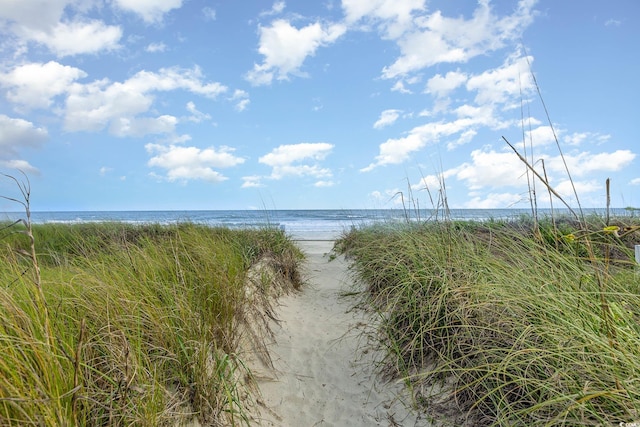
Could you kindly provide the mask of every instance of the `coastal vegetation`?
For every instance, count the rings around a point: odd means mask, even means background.
[[[611,425],[640,421],[640,273],[634,259],[633,245],[640,243],[640,233],[637,218],[604,219],[593,215],[582,222],[569,217],[477,222],[434,221],[352,228],[336,242],[336,251],[350,258],[354,277],[364,305],[375,312],[380,320],[376,334],[387,355],[382,362],[383,371],[392,378],[402,378],[411,389],[415,405],[437,419],[446,419],[457,425]]]
[[[300,285],[298,268],[302,255],[282,230],[271,228],[234,230],[184,223],[174,225],[102,223],[32,225],[29,221],[28,184],[20,184],[25,200],[26,215],[23,220],[0,226],[0,415],[0,425],[14,426],[111,425],[241,425],[250,423],[244,403],[251,392],[250,375],[238,354],[240,343],[257,334],[253,325],[247,325],[259,300],[267,311],[269,296],[277,286],[282,292]],[[269,269],[269,273],[251,273],[257,265]],[[251,292],[247,291],[247,281],[257,277]]]

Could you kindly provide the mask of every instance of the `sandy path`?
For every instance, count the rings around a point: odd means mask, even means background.
[[[347,264],[341,256],[331,262],[326,254],[332,249],[333,241],[302,241],[298,243],[307,256],[307,281],[302,291],[282,298],[276,312],[281,324],[272,324],[275,338],[269,347],[275,370],[251,367],[256,374],[262,395],[261,399],[262,413],[258,425],[267,426],[429,426],[425,420],[417,420],[396,397],[402,389],[400,384],[386,383],[376,377],[371,361],[377,356],[373,352],[363,355],[359,348],[358,329],[369,320],[361,310],[349,310],[354,301],[341,295],[348,287]]]

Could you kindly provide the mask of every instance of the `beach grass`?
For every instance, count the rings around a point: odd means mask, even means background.
[[[410,388],[418,409],[454,425],[616,425],[640,421],[640,272],[634,260],[633,245],[640,243],[637,219],[627,218],[612,221],[594,216],[583,222],[569,219],[470,222],[438,221],[362,227],[345,232],[336,243],[336,251],[347,255],[364,305],[375,312],[380,321],[376,332],[386,355],[382,362],[383,372],[391,378],[402,378]]]
[[[0,241],[0,425],[79,426],[118,425],[242,425],[250,422],[244,403],[248,389],[243,379],[249,375],[238,353],[239,331],[249,304],[256,304],[246,293],[247,278],[254,265],[267,263],[279,283],[264,284],[270,286],[300,286],[298,267],[303,256],[284,232],[273,228],[233,230],[186,223],[176,225],[107,223],[61,224],[32,225],[25,221],[12,225],[4,224]],[[31,257],[30,246],[33,241],[35,257]]]

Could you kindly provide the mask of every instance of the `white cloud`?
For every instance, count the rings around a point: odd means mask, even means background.
[[[426,93],[430,93],[439,98],[446,96],[452,91],[464,84],[467,80],[468,76],[466,74],[459,71],[450,71],[444,76],[437,74],[427,82]]]
[[[594,172],[613,172],[618,171],[629,165],[637,155],[629,150],[617,150],[614,152],[592,154],[588,152],[583,152],[576,154],[566,154],[563,159],[559,156],[554,157],[546,160],[546,166],[549,170],[557,172],[563,172],[566,170],[564,163],[565,161],[570,172],[574,176],[579,177],[587,175]]]
[[[569,202],[575,198],[576,192],[580,198],[583,195],[597,191],[602,190],[603,186],[602,184],[594,180],[584,181],[576,181],[564,180],[553,186],[554,190]]]
[[[73,4],[75,0],[49,0],[45,1],[39,0],[5,0],[0,10],[0,20],[14,23],[18,26],[34,29],[46,29],[51,27],[60,21],[65,9]]]
[[[452,149],[461,144],[468,143],[475,134],[475,126],[488,126],[494,128],[500,128],[506,125],[489,114],[493,111],[489,108],[470,108],[459,111],[460,118],[448,122],[444,121],[430,122],[412,129],[407,136],[396,138],[391,138],[379,145],[379,153],[376,157],[374,162],[360,171],[367,172],[379,166],[402,163],[411,158],[412,153],[420,150],[431,144],[438,143],[442,138],[460,134],[459,138],[449,143],[448,148]]]
[[[397,38],[406,31],[411,28],[412,19],[415,11],[420,11],[425,9],[425,0],[342,0],[342,6],[345,16],[345,20],[349,25],[353,25],[359,21],[363,20],[366,24],[370,23],[375,25],[377,24],[384,33],[386,37],[393,38]]]
[[[410,94],[413,92],[412,91],[406,88],[403,81],[401,80],[397,80],[393,86],[392,85],[391,91],[395,91],[406,94]]]
[[[148,52],[152,53],[161,52],[165,52],[167,48],[167,45],[162,42],[158,42],[154,43],[151,43],[144,49]]]
[[[459,146],[470,143],[478,133],[478,129],[483,127],[495,130],[508,128],[516,123],[513,119],[505,120],[500,117],[500,112],[506,108],[511,108],[515,101],[532,89],[533,85],[528,69],[527,58],[512,55],[499,67],[474,75],[470,75],[457,71],[450,72],[443,76],[439,74],[427,82],[426,91],[436,96],[432,111],[422,111],[419,116],[434,117],[441,113],[447,114],[447,118],[437,121],[433,121],[411,129],[406,136],[390,139],[380,145],[380,152],[373,163],[361,170],[369,171],[378,166],[401,163],[411,158],[412,153],[419,151],[431,144],[439,142],[444,138],[448,138],[447,149],[452,150]],[[467,91],[476,93],[474,104],[464,104],[454,108],[450,106],[451,100],[447,97],[451,91],[464,85]],[[530,123],[539,123],[534,118]],[[452,114],[455,118],[451,119]]]
[[[555,144],[556,142],[555,138],[558,136],[559,132],[558,130],[554,130],[551,126],[543,125],[544,126],[539,126],[531,130],[527,130],[525,133],[525,142],[528,149],[532,144],[535,147],[539,147],[551,144]]]
[[[392,189],[388,189],[383,192],[375,190],[368,195],[373,199],[374,202],[383,204],[383,206],[403,207],[403,198],[401,197],[402,191],[397,188]]]
[[[92,1],[64,0],[5,0],[3,7],[0,7],[0,28],[5,31],[3,35],[12,34],[16,39],[13,45],[17,52],[26,52],[28,42],[35,42],[46,46],[56,55],[60,57],[88,53],[95,53],[105,50],[112,50],[119,47],[118,42],[122,35],[122,30],[119,26],[108,25],[101,21],[84,17],[85,12],[97,5]],[[64,14],[68,16],[63,19]]]
[[[262,178],[263,177],[254,175],[252,176],[246,176],[242,177],[243,181],[244,181],[241,187],[242,188],[255,188],[264,187],[264,184],[262,182]]]
[[[215,21],[217,17],[217,15],[216,10],[210,7],[205,7],[201,10],[205,20],[211,21]]]
[[[13,160],[4,160],[0,159],[0,166],[4,169],[14,169],[19,170],[27,174],[38,174],[41,172],[37,168],[31,165],[28,161],[15,159]]]
[[[215,183],[229,179],[215,169],[232,167],[244,163],[245,159],[235,156],[231,147],[223,146],[218,149],[213,147],[202,149],[196,147],[168,146],[156,144],[146,144],[146,150],[154,156],[148,161],[148,166],[160,168],[166,170],[166,180],[173,182],[177,181],[184,182],[191,180],[202,180]]]
[[[464,204],[464,208],[475,209],[487,209],[508,208],[518,203],[523,201],[522,195],[511,193],[490,193],[482,198],[478,196],[472,198]]]
[[[473,129],[469,129],[462,132],[457,140],[448,142],[447,147],[448,150],[452,150],[459,146],[464,145],[470,143],[477,134],[477,131]]]
[[[46,129],[37,127],[31,122],[23,119],[15,118],[11,118],[0,113],[0,157],[14,156],[20,147],[39,147],[48,137],[48,133]]]
[[[100,176],[104,176],[110,172],[114,171],[113,170],[113,168],[105,166],[104,166],[100,168],[99,171]]]
[[[283,1],[276,1],[270,10],[260,13],[260,16],[268,16],[277,15],[281,13],[282,13],[286,6],[286,3]]]
[[[300,144],[282,145],[276,148],[269,153],[259,158],[259,162],[272,167],[272,171],[269,178],[277,180],[289,176],[310,176],[318,178],[325,178],[333,176],[330,169],[322,168],[318,163],[326,158],[331,152],[334,146],[328,143],[298,143]]]
[[[534,86],[530,71],[529,64],[533,62],[533,57],[518,57],[514,56],[507,59],[503,65],[497,68],[486,71],[478,75],[471,76],[468,80],[466,86],[467,90],[472,91],[477,91],[475,102],[479,104],[490,103],[498,104],[507,102],[512,99],[519,99],[521,93],[525,96]]]
[[[332,181],[320,180],[313,185],[316,187],[320,188],[324,188],[331,187],[335,185],[335,182]]]
[[[573,134],[563,137],[563,142],[569,145],[573,145],[578,146],[586,141],[597,144],[601,144],[610,140],[611,135],[588,132],[574,132]]]
[[[640,176],[639,178],[635,178],[630,181],[630,184],[633,185],[640,185]]]
[[[274,78],[281,80],[287,80],[291,74],[298,75],[305,75],[299,70],[308,56],[313,56],[319,47],[328,45],[336,41],[347,29],[341,24],[324,25],[318,22],[311,24],[299,29],[294,27],[286,20],[280,19],[275,21],[268,27],[260,27],[260,40],[259,53],[264,56],[263,64],[254,64],[254,68],[245,75],[246,79],[254,85],[270,85]]]
[[[117,135],[143,135],[147,133],[156,133],[172,129],[176,122],[165,115],[154,118],[145,118],[141,119],[135,116],[149,111],[154,101],[153,92],[171,91],[180,89],[211,98],[217,97],[228,89],[219,83],[203,83],[201,70],[197,67],[193,69],[163,68],[157,72],[141,71],[126,81],[112,83],[105,79],[86,84],[72,84],[66,103],[64,126],[66,131],[98,131],[110,125],[110,130]]]
[[[109,132],[113,135],[120,137],[140,137],[149,134],[165,134],[173,132],[178,121],[174,116],[168,115],[162,115],[158,117],[145,117],[141,118],[135,117],[130,118],[124,117],[120,117],[113,120],[109,128]]]
[[[392,164],[399,164],[409,159],[410,154],[423,148],[429,141],[429,132],[423,127],[419,128],[415,128],[410,132],[408,136],[400,138],[390,139],[380,145],[379,149],[379,153],[376,157],[375,162],[360,170],[366,172],[370,171],[377,167]]]
[[[242,111],[246,110],[246,109],[250,103],[250,100],[248,99],[243,99],[239,101],[238,101],[235,107],[236,110],[238,111]]]
[[[439,176],[431,175],[423,178],[419,184],[412,186],[412,190],[418,190],[427,186],[432,191],[440,188],[440,180],[454,178],[464,184],[469,191],[469,200],[462,205],[468,208],[505,208],[526,200],[530,184],[528,180],[526,166],[512,151],[497,152],[493,150],[485,149],[471,152],[471,160],[448,170]],[[565,157],[574,178],[573,183],[579,195],[587,194],[602,190],[602,183],[588,175],[594,172],[605,171],[617,171],[628,165],[636,156],[626,150],[619,150],[613,153],[601,153],[594,155],[587,152]],[[566,176],[561,157],[543,156],[550,185],[571,204],[574,192],[571,182]],[[492,190],[506,188],[515,188],[516,192],[496,192],[484,193],[487,189]],[[547,193],[536,178],[539,193]],[[529,174],[529,178],[533,180],[533,175]]]
[[[250,103],[249,94],[245,91],[236,89],[233,94],[230,98],[231,101],[236,102],[235,107],[236,111],[240,111],[240,112],[244,111],[248,107]]]
[[[164,15],[174,9],[180,8],[182,5],[182,0],[112,0],[115,5],[121,9],[138,14],[146,23],[156,23],[162,21]]]
[[[205,120],[210,120],[211,116],[208,114],[202,112],[197,109],[195,103],[189,101],[186,105],[186,109],[192,114],[187,119],[187,120],[195,123],[199,123]]]
[[[6,74],[0,74],[0,85],[8,88],[6,96],[8,100],[16,104],[30,108],[47,108],[51,106],[54,97],[66,93],[73,81],[88,76],[83,70],[53,61],[46,63],[32,63],[18,66]]]
[[[407,32],[397,40],[402,55],[391,65],[383,68],[383,78],[395,78],[441,63],[463,63],[474,57],[503,47],[507,41],[517,40],[523,31],[533,20],[533,6],[537,0],[521,0],[514,14],[503,17],[498,17],[493,14],[488,0],[481,0],[471,19],[443,17],[440,11],[435,12],[415,19],[416,29]]]
[[[380,129],[386,126],[392,125],[400,116],[401,110],[392,109],[388,109],[383,111],[380,115],[379,119],[374,123],[373,127],[376,129]]]
[[[54,53],[59,57],[70,56],[79,54],[96,53],[105,50],[113,50],[119,48],[118,42],[122,35],[122,28],[115,26],[109,26],[98,20],[93,20],[85,22],[77,21],[67,23],[60,22],[49,32],[34,32],[29,35],[29,38],[40,43],[45,45]]]
[[[495,188],[508,186],[527,188],[526,167],[513,152],[500,152],[492,151],[474,150],[471,154],[471,163],[465,163],[456,168],[455,175],[458,180],[465,181],[468,188],[472,190],[477,190],[488,187]]]

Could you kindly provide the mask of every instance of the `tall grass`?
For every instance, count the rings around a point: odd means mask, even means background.
[[[238,356],[238,330],[249,302],[245,286],[248,272],[260,259],[268,259],[280,281],[269,286],[299,285],[297,271],[301,254],[283,232],[275,229],[243,230],[234,231],[185,223],[173,226],[149,225],[138,226],[116,223],[32,225],[25,221],[4,229],[0,252],[0,425],[62,426],[67,425],[179,425],[197,420],[204,425],[237,425],[250,423],[243,401],[246,369]],[[39,304],[31,274],[34,258],[39,261],[39,283],[46,310]],[[23,237],[31,232],[36,258],[22,256],[22,248],[31,243]]]
[[[363,296],[378,312],[382,321],[379,329],[381,341],[388,351],[385,366],[389,374],[404,378],[413,391],[417,404],[437,418],[449,413],[457,422],[472,425],[606,425],[613,423],[638,421],[640,416],[640,276],[634,271],[633,256],[628,244],[639,237],[635,227],[621,239],[598,224],[589,235],[592,251],[602,263],[608,253],[610,266],[602,283],[597,280],[585,246],[585,233],[581,237],[570,220],[561,224],[564,233],[558,233],[558,224],[543,221],[535,228],[524,220],[516,223],[503,222],[475,223],[433,222],[392,228],[372,227],[350,231],[338,241],[336,248],[351,257],[353,273],[367,289]],[[611,312],[610,325],[601,315],[603,294]]]

